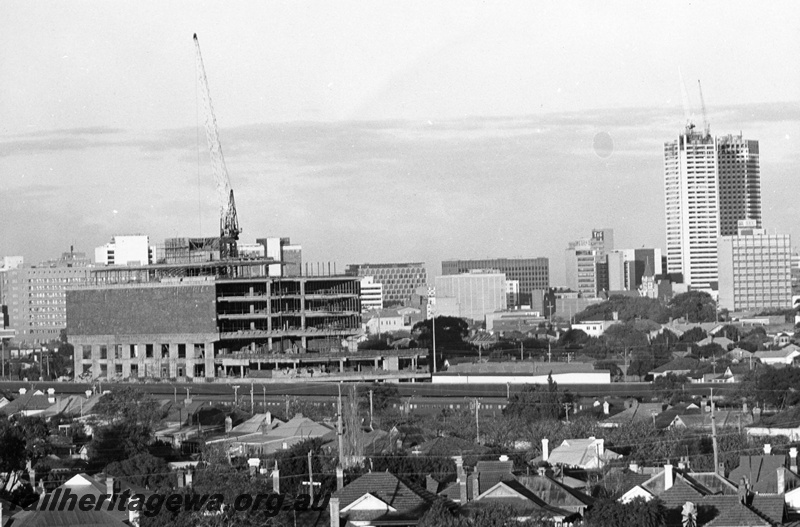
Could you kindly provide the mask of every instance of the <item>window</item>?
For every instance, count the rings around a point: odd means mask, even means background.
[[[137,378],[138,376],[138,364],[131,364],[130,371],[130,377],[133,378]]]
[[[123,372],[122,368],[122,364],[116,364],[115,367],[115,374],[121,376]]]
[[[154,350],[154,345],[152,344],[146,344],[145,347],[146,347],[145,352],[146,350],[146,358],[153,358]]]
[[[100,359],[104,359],[103,360],[107,359],[108,351],[107,346],[105,345],[101,345],[100,348]]]
[[[169,348],[170,348],[169,344],[161,344],[161,358],[169,358]]]
[[[186,358],[186,344],[178,344],[178,358]]]
[[[130,344],[132,345],[129,345],[129,358],[138,358],[138,345],[134,344]]]
[[[194,357],[197,358],[204,358],[205,346],[203,343],[195,343],[194,346]]]
[[[122,345],[118,344],[114,346],[114,358],[117,359],[121,359],[122,357]]]
[[[91,345],[83,345],[82,348],[82,358],[85,359],[91,359],[92,357],[92,349]]]

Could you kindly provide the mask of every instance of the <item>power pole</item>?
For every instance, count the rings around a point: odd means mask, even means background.
[[[523,361],[524,359],[524,351],[523,344],[524,343],[520,342],[520,360]]]
[[[315,482],[313,479],[312,450],[309,450],[307,455],[308,463],[308,472],[309,478],[308,482],[302,482],[302,485],[307,485],[309,488],[309,494],[313,502],[314,494],[314,486],[320,486],[322,482]]]
[[[263,401],[264,411],[265,413],[267,408],[266,403],[266,388],[264,384],[262,384],[262,393]]]
[[[569,423],[569,419],[570,403],[564,403],[563,405],[565,409],[566,415],[566,422]]]
[[[369,392],[370,415],[370,429],[374,431],[373,422],[373,390],[370,389]]]
[[[254,402],[254,386],[252,382],[251,381],[250,397],[251,407],[250,411],[254,414],[255,413]]]
[[[712,436],[712,440],[714,460],[714,472],[718,474],[719,472],[719,456],[717,438],[715,422],[714,407],[713,394],[713,388],[710,388],[711,402],[711,416]]]
[[[436,356],[436,346],[435,323],[435,312],[432,317],[432,334],[433,356],[433,373],[437,373]]]
[[[551,358],[552,354],[551,349],[551,342],[549,338],[548,339],[548,363],[551,362]]]
[[[343,410],[341,386],[342,388],[342,380],[338,384],[338,401],[337,434],[338,438],[339,460],[339,466],[344,467],[344,453],[343,449],[344,445],[343,428],[343,418],[342,414]]]
[[[231,387],[233,388],[235,393],[234,398],[234,406],[237,406],[238,404],[238,390],[240,387],[241,386],[235,385]]]
[[[510,384],[511,383],[507,382],[507,402],[510,402]]]
[[[285,414],[287,422],[290,419],[289,414],[289,409],[290,403],[288,394],[286,394],[285,397]]]
[[[479,418],[479,414],[480,402],[478,398],[475,398],[474,403],[475,401],[475,407],[476,429],[476,440],[477,444],[480,444],[480,433]]]

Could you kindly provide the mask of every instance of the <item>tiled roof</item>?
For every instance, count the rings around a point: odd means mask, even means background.
[[[569,510],[583,508],[594,503],[594,499],[587,495],[561,484],[548,476],[535,475],[533,476],[517,476],[517,480],[544,502],[552,506],[569,509]]]
[[[652,370],[648,373],[663,373],[675,371],[687,371],[692,370],[698,367],[701,362],[697,359],[685,357],[675,359]]]
[[[705,525],[705,527],[770,527],[771,525],[768,521],[762,518],[743,504],[736,502],[720,508],[720,512],[715,518]]]
[[[759,494],[752,497],[752,501],[750,507],[761,516],[776,523],[782,523],[785,515],[785,496],[776,494],[772,495]]]
[[[782,455],[759,455],[757,456],[740,456],[740,462],[738,467],[731,471],[728,478],[737,485],[742,477],[746,477],[753,491],[759,493],[777,493],[777,468],[785,468],[786,460],[786,456]]]
[[[388,472],[372,472],[364,475],[334,493],[332,498],[339,498],[340,510],[344,509],[352,503],[367,494],[374,496],[395,509],[397,513],[409,515],[418,518],[439,498],[434,494],[409,482],[407,482]]]
[[[637,421],[652,420],[652,412],[661,413],[663,409],[663,403],[639,403],[627,409],[602,421],[604,425],[619,425]]]
[[[520,497],[514,498],[506,496],[496,498],[492,496],[482,497],[470,503],[471,507],[480,506],[482,501],[484,503],[489,502],[500,503],[513,507],[520,516],[528,515],[532,513],[536,513],[545,512],[552,516],[557,517],[566,518],[574,515],[574,512],[551,505],[544,501],[520,482],[515,480],[497,482],[493,487],[497,485],[502,485],[514,492]]]
[[[454,437],[437,437],[421,444],[418,448],[421,454],[435,456],[455,456],[463,453],[474,454],[479,454],[488,451],[488,448],[465,439]]]
[[[657,495],[668,508],[681,506],[688,501],[695,502],[704,495],[702,491],[690,484],[682,477],[678,476],[673,486]]]
[[[505,481],[514,480],[513,469],[513,461],[480,461],[476,464],[475,471],[469,476],[468,481],[473,484],[477,477],[479,494],[483,493],[501,481]]]

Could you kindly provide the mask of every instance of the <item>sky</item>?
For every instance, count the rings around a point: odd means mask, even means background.
[[[198,33],[223,150],[235,194],[243,243],[267,236],[285,236],[302,245],[304,261],[347,263],[425,261],[431,275],[439,273],[442,258],[549,257],[552,284],[563,283],[566,243],[589,235],[592,228],[614,228],[617,248],[664,247],[663,142],[675,139],[684,125],[680,78],[684,79],[694,120],[703,120],[697,82],[700,78],[712,134],[739,133],[760,141],[763,221],[766,228],[791,235],[800,246],[797,176],[800,171],[800,73],[793,61],[800,50],[800,12],[791,1],[757,4],[742,2],[483,2],[467,1],[353,2],[295,1],[187,2],[5,1],[0,19],[0,255],[23,255],[29,264],[54,257],[73,246],[90,254],[116,234],[148,234],[153,244],[174,236],[214,236],[218,231],[218,208],[205,134],[192,35]]]

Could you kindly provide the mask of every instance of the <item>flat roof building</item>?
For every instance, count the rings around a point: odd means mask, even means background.
[[[374,283],[380,283],[383,287],[383,299],[384,307],[390,307],[402,304],[410,300],[417,288],[427,285],[427,274],[424,262],[412,262],[414,263],[351,264],[346,267],[345,275],[355,277],[364,277],[371,276]]]
[[[442,262],[442,275],[459,275],[473,270],[492,269],[505,274],[507,280],[514,280],[519,282],[518,293],[527,297],[535,290],[543,290],[549,288],[549,258],[539,257],[537,258],[496,258],[460,260],[462,259],[446,260]]]
[[[502,273],[474,270],[466,274],[441,276],[435,278],[436,315],[447,314],[467,319],[483,321],[487,314],[507,309],[506,282],[506,276]],[[445,304],[439,301],[444,298],[455,299],[458,310],[458,314],[441,312]]]

